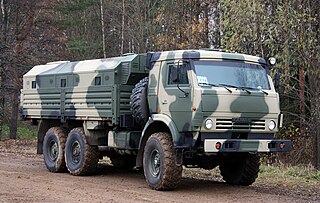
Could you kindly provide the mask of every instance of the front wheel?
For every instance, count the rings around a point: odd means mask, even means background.
[[[246,186],[250,185],[256,181],[254,180],[258,177],[260,162],[260,156],[257,154],[255,154],[248,153],[243,156],[239,158],[229,162],[222,163],[219,168],[224,180],[229,184],[234,185],[239,185]]]
[[[92,146],[88,144],[85,135],[83,128],[73,128],[75,129],[71,130],[68,136],[65,149],[65,158],[67,167],[71,175],[87,175],[93,173],[97,166],[99,159],[99,155],[97,146]]]
[[[178,166],[176,163],[176,159],[177,157],[173,145],[172,139],[169,133],[159,132],[160,133],[155,133],[151,135],[146,144],[144,152],[143,164],[144,168],[144,173],[146,180],[148,184],[152,189],[159,190],[171,190],[176,188],[181,178],[182,172],[182,166]]]

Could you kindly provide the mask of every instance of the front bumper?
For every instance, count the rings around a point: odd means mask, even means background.
[[[204,150],[206,153],[225,152],[287,152],[291,150],[292,146],[292,144],[290,140],[258,140],[230,139],[205,139],[204,142]]]

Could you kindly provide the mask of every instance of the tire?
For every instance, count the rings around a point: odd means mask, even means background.
[[[148,107],[147,97],[148,79],[149,81],[148,77],[146,77],[138,82],[135,86],[130,97],[130,109],[134,118],[135,122],[141,127],[143,127],[146,123],[147,122],[150,115],[149,106]]]
[[[58,127],[51,127],[47,132],[44,138],[43,145],[43,155],[45,164],[47,168],[50,172],[65,172],[66,170],[66,166],[64,154],[65,149],[65,145],[67,137],[67,133],[65,129]]]
[[[224,163],[220,165],[220,171],[223,178],[226,182],[227,183],[233,185],[237,185],[248,186],[255,182],[255,180],[258,176],[260,163],[260,156],[257,154],[253,154],[249,153],[244,156],[244,157],[237,161],[229,162]]]
[[[99,159],[99,155],[97,146],[92,146],[88,144],[85,135],[83,128],[75,128],[70,131],[70,132],[67,139],[65,150],[65,155],[66,165],[70,173],[71,174],[76,176],[81,175],[87,175],[92,174],[95,170],[97,166]]]
[[[151,135],[147,142],[145,147],[143,160],[144,172],[145,177],[148,184],[152,189],[159,190],[171,190],[177,187],[182,175],[182,166],[176,165],[176,154],[173,145],[172,139],[169,133],[160,132],[159,133],[155,133]]]
[[[136,157],[132,156],[124,155],[125,156],[118,155],[120,156],[116,156],[110,157],[110,159],[114,167],[121,169],[131,169],[135,167],[136,163]]]

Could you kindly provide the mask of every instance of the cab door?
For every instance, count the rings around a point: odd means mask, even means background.
[[[181,61],[164,62],[160,71],[160,78],[158,98],[158,112],[169,116],[175,124],[179,131],[190,131],[192,112],[193,99],[191,70],[189,62],[180,60]]]

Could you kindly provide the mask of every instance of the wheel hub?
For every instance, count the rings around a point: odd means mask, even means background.
[[[58,155],[58,150],[59,152],[58,145],[54,140],[51,140],[49,143],[48,152],[49,158],[53,161],[55,161],[57,159]]]
[[[158,150],[154,149],[151,153],[151,157],[149,166],[151,173],[154,177],[157,177],[159,175],[160,171],[160,155]]]
[[[72,158],[72,162],[75,164],[79,163],[80,162],[81,152],[80,143],[78,141],[74,141],[71,146],[71,150],[72,154],[71,153]]]

